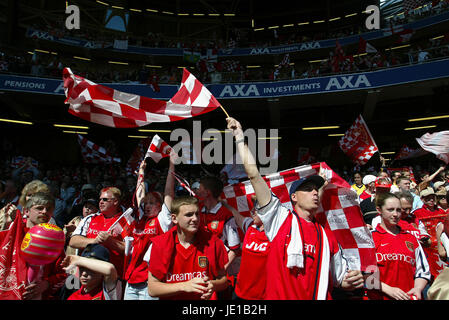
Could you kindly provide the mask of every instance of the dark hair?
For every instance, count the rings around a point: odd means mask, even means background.
[[[376,197],[375,201],[376,207],[380,207],[384,206],[387,199],[391,198],[395,198],[399,200],[400,200],[398,196],[392,193],[388,192],[384,193],[383,193],[376,195]]]
[[[403,175],[401,175],[398,179],[397,177],[396,183],[397,185],[403,180],[407,180],[411,181],[411,179]]]
[[[222,192],[223,188],[223,182],[218,178],[214,176],[208,176],[200,180],[200,183],[204,188],[208,190],[212,193],[213,197],[218,198]]]

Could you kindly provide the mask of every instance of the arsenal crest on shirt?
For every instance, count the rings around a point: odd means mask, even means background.
[[[408,249],[412,252],[414,252],[414,247],[412,242],[406,241],[405,240],[405,244]]]
[[[214,230],[218,228],[219,222],[220,221],[212,221],[210,224],[211,229],[215,229]]]
[[[204,268],[206,268],[208,265],[208,260],[206,256],[199,256],[198,259],[198,263],[199,267]]]

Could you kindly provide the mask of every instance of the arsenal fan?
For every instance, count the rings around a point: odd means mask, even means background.
[[[214,234],[200,227],[200,215],[198,203],[198,199],[190,196],[185,196],[173,199],[172,208],[172,221],[175,226],[167,232],[154,238],[144,258],[149,263],[148,284],[148,291],[150,296],[162,299],[185,300],[205,300],[217,298],[215,293],[226,289],[227,283],[225,265],[228,259],[226,250],[222,241]]]
[[[124,298],[126,300],[148,300],[152,298],[148,295],[148,265],[143,258],[151,242],[152,238],[167,231],[172,227],[171,214],[170,210],[174,195],[174,178],[173,174],[175,169],[176,153],[171,150],[170,157],[170,162],[166,180],[164,196],[155,191],[146,193],[144,183],[144,176],[146,165],[144,160],[139,169],[139,176],[136,194],[137,205],[139,209],[139,217],[135,221],[133,230],[131,235],[132,239],[132,251],[129,263],[126,268],[125,279],[127,281]]]
[[[71,294],[67,300],[118,300],[121,296],[121,282],[117,280],[117,272],[113,264],[109,263],[109,251],[103,246],[99,244],[89,244],[83,251],[82,256],[74,255],[68,255],[61,264],[65,271],[69,272],[72,268],[77,267],[79,272],[79,279],[82,287],[77,291]]]
[[[375,191],[375,182],[377,178],[376,176],[372,175],[365,175],[362,181],[363,181],[363,183],[366,187],[364,191],[359,195],[359,202],[363,202],[362,201],[371,197],[374,197]]]
[[[244,142],[243,130],[239,122],[232,118],[227,118],[228,127],[232,132],[236,140],[237,148],[251,183],[254,189],[258,204],[257,210],[264,227],[265,233],[271,244],[267,260],[267,283],[265,299],[276,300],[298,299],[300,300],[331,299],[331,287],[336,286],[352,290],[363,286],[363,277],[360,271],[354,270],[347,270],[347,264],[341,249],[330,230],[326,230],[316,221],[315,216],[320,203],[321,188],[326,182],[321,176],[315,175],[295,181],[290,187],[290,197],[294,210],[292,211],[282,205],[280,201],[271,191],[259,172],[253,156]]]
[[[429,262],[430,267],[433,278],[436,278],[441,270],[441,263],[438,258],[438,250],[436,232],[436,227],[438,223],[443,222],[447,215],[445,211],[439,208],[438,207],[436,201],[436,195],[432,187],[428,187],[421,191],[420,196],[423,203],[423,207],[413,212],[417,219],[423,223],[426,229],[430,236],[430,240],[431,242],[429,246],[424,246],[424,251]]]
[[[119,189],[114,187],[108,187],[101,190],[99,205],[100,212],[87,216],[79,223],[70,240],[69,245],[74,248],[83,250],[87,245],[95,243],[104,245],[110,252],[110,261],[116,268],[120,279],[123,279],[124,251],[125,245],[121,234],[115,234],[108,230],[116,221],[121,215],[121,210],[120,201],[121,193]]]
[[[366,188],[365,184],[362,183],[362,176],[360,172],[358,171],[353,174],[353,178],[354,184],[351,185],[351,189],[352,188],[357,192],[357,196],[361,196],[360,195]]]
[[[221,201],[223,205],[231,211],[234,216],[236,223],[243,232],[245,236],[243,242],[240,268],[235,287],[235,294],[237,299],[248,300],[263,300],[265,296],[266,280],[267,275],[265,271],[266,267],[268,253],[270,248],[270,243],[264,232],[264,228],[261,220],[256,211],[256,197],[252,195],[253,207],[251,210],[251,217],[244,217],[234,208],[229,205],[223,200]]]
[[[226,267],[228,278],[232,285],[228,288],[227,292],[220,293],[226,299],[231,299],[233,287],[240,265],[240,257],[241,252],[240,245],[241,241],[236,223],[231,211],[224,207],[218,199],[223,189],[223,184],[221,180],[213,176],[208,176],[201,179],[199,188],[196,193],[200,201],[201,221],[200,226],[217,235],[224,243],[228,251],[228,263]]]
[[[30,228],[42,223],[48,223],[53,214],[55,202],[53,196],[49,193],[41,192],[37,192],[28,196],[23,208],[26,218],[23,220],[21,215],[16,215],[15,219],[9,230],[0,232],[0,256],[4,258],[0,264],[0,300],[29,300],[54,299],[54,295],[59,288],[63,286],[66,275],[60,265],[65,255],[63,251],[55,262],[42,266],[37,279],[29,284],[26,283],[27,273],[27,266],[20,254],[20,246],[25,235]]]
[[[422,299],[422,291],[430,280],[430,269],[422,248],[415,236],[406,230],[402,229],[399,223],[401,218],[401,203],[399,198],[393,194],[389,193],[385,193],[378,196],[376,200],[376,207],[381,217],[381,222],[372,233],[376,251],[376,258],[379,271],[379,278],[371,290],[367,290],[369,299],[399,300]]]

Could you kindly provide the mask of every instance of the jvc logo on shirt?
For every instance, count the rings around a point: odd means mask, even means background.
[[[255,251],[263,252],[267,250],[268,243],[264,243],[258,244],[258,243],[254,241],[249,244],[246,244],[245,248],[250,250]]]

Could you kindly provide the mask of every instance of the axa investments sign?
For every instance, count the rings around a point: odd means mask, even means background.
[[[276,82],[241,84],[215,85],[208,87],[217,98],[242,98],[269,97],[318,93],[340,91],[348,90],[365,89],[373,86],[367,74],[357,74],[355,75],[344,75],[329,77],[304,79],[298,80]]]

